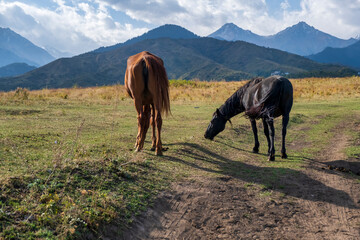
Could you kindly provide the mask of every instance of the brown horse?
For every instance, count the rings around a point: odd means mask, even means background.
[[[156,155],[162,155],[163,148],[162,147],[161,136],[162,118],[161,114],[164,113],[168,114],[170,111],[169,88],[169,83],[164,65],[162,59],[146,51],[145,51],[129,57],[127,61],[127,66],[125,76],[125,87],[130,97],[134,99],[135,106],[138,118],[138,132],[135,147],[135,151],[140,151],[143,147],[147,131],[151,122],[153,132],[152,137],[152,146],[151,150],[155,151]],[[157,137],[155,133],[157,127]]]

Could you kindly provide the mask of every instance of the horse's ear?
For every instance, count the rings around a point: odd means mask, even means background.
[[[215,114],[220,115],[219,109],[217,107],[216,112],[217,113]]]

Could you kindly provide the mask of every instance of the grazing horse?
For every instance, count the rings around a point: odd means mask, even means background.
[[[256,119],[262,119],[264,128],[264,132],[268,143],[268,149],[269,161],[275,161],[274,137],[275,133],[273,119],[282,115],[282,143],[281,158],[287,158],[285,143],[286,130],[289,119],[289,114],[291,110],[293,102],[293,90],[291,82],[286,78],[279,76],[272,76],[265,79],[258,78],[253,79],[239,89],[230,97],[226,101],[221,107],[216,110],[210,123],[205,133],[204,137],[211,140],[219,133],[225,129],[225,124],[234,116],[245,111],[245,114],[250,120],[255,140],[255,145],[253,149],[254,154],[259,152],[259,144],[257,132]]]
[[[145,51],[129,57],[127,61],[127,66],[125,76],[125,87],[130,97],[134,99],[134,102],[137,113],[138,125],[138,132],[135,145],[135,151],[140,151],[143,147],[147,131],[151,122],[153,132],[152,137],[152,146],[151,150],[155,152],[156,155],[162,155],[163,148],[162,147],[161,136],[162,118],[161,114],[164,113],[168,114],[170,111],[169,88],[169,83],[164,65],[162,59],[146,51]],[[155,133],[157,127],[157,135]]]

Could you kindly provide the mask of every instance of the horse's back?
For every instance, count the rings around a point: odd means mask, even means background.
[[[291,91],[292,93],[292,85],[290,81],[286,78],[281,76],[272,76],[262,80],[260,83],[261,84],[268,87],[270,91],[276,91],[281,88],[282,88],[286,91]]]
[[[293,90],[291,82],[286,78],[279,76],[272,76],[262,80],[250,87],[245,95],[245,99],[243,99],[244,105],[246,107],[246,111],[249,116],[253,118],[260,118],[266,116],[273,117],[277,117],[281,115],[284,115],[289,113],[291,109],[293,101]]]
[[[159,59],[162,61],[159,57],[147,51],[143,51],[143,52],[138,53],[129,57],[127,61],[127,65],[128,67],[136,64],[142,60],[143,59],[147,57],[151,57]]]

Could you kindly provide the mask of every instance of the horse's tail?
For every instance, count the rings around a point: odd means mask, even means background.
[[[167,115],[172,112],[170,110],[169,87],[169,83],[164,65],[162,60],[158,57],[151,54],[143,56],[143,60],[145,63],[146,68],[148,72],[148,85],[155,84],[153,88],[155,92],[153,94],[153,98],[154,104],[159,111]],[[154,79],[154,83],[150,83],[150,79]]]
[[[129,78],[133,78],[134,76],[134,75],[133,71],[129,69],[129,65],[126,69],[125,75],[125,79],[124,83],[126,91],[131,98],[134,98],[130,89],[129,90],[128,82]]]

